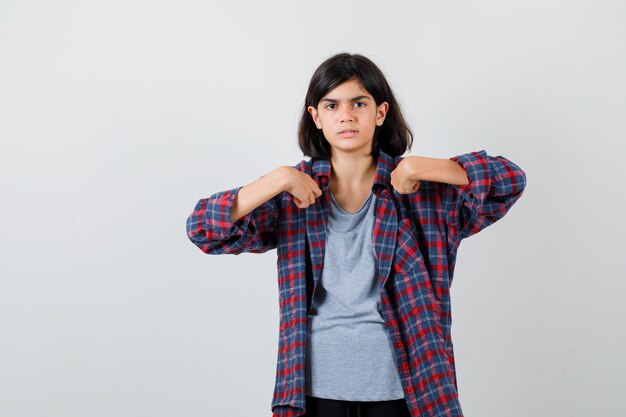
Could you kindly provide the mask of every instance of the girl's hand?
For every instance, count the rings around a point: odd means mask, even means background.
[[[281,173],[284,177],[285,185],[284,190],[290,193],[294,197],[294,201],[299,208],[305,208],[314,203],[316,198],[322,195],[322,191],[314,180],[307,174],[295,168],[288,166],[283,166],[281,169]]]
[[[418,170],[416,166],[420,158],[413,156],[407,156],[402,159],[391,173],[391,183],[395,190],[401,194],[409,194],[417,191],[420,187],[421,183],[416,174]]]

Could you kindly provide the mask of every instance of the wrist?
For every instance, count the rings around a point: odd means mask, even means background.
[[[290,171],[292,168],[288,166],[281,166],[277,168],[268,173],[268,177],[270,177],[272,186],[275,187],[276,193],[277,194],[287,190],[289,186],[289,178],[291,174]]]
[[[409,159],[409,167],[410,167],[408,175],[411,180],[415,181],[419,180],[436,181],[439,176],[438,173],[441,167],[438,159],[420,156],[408,156],[405,158]]]

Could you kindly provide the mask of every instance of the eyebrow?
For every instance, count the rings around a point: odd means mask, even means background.
[[[369,96],[361,95],[362,96],[358,96],[354,97],[348,101],[355,101],[365,99],[370,99],[370,97]],[[331,102],[335,102],[339,101],[337,99],[329,98],[324,98],[320,100],[320,102],[325,101]]]

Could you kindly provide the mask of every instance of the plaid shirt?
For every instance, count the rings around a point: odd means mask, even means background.
[[[380,151],[372,191],[378,196],[373,241],[377,257],[381,313],[393,348],[394,358],[411,416],[444,417],[463,417],[459,403],[452,341],[450,292],[457,250],[461,241],[502,218],[522,194],[526,183],[526,175],[518,166],[502,156],[491,156],[482,150],[449,158],[465,168],[470,184],[460,186],[423,180],[418,190],[410,194],[400,194],[391,187],[390,174],[403,157],[392,157]],[[302,416],[305,412],[305,356],[308,314],[324,261],[325,227],[329,212],[331,164],[327,159],[302,160],[293,167],[313,177],[323,192],[312,205],[304,209],[297,208],[290,193],[283,191],[233,223],[230,222],[230,210],[241,186],[200,199],[187,220],[187,235],[194,244],[207,254],[261,253],[277,248],[280,319],[276,380],[271,408],[273,417]]]

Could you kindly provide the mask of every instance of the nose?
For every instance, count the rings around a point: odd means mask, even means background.
[[[353,108],[351,104],[350,104],[343,106],[341,111],[339,115],[339,121],[342,122],[350,122],[354,120]]]

